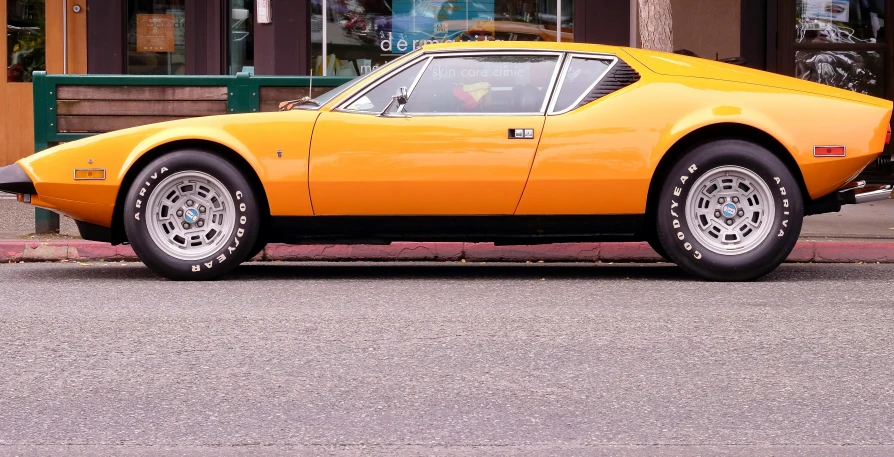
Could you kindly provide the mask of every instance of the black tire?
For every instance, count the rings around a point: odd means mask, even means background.
[[[762,277],[779,266],[791,252],[800,235],[804,211],[803,199],[798,183],[786,165],[774,153],[759,145],[741,140],[721,140],[702,144],[691,149],[672,166],[661,188],[657,206],[657,238],[671,260],[689,273],[704,279],[718,281],[748,281]],[[766,207],[766,216],[754,216],[761,222],[772,213],[773,219],[765,238],[751,248],[740,253],[730,252],[723,254],[709,248],[694,234],[686,216],[688,198],[699,178],[718,168],[728,166],[739,167],[749,171],[766,184],[773,199],[772,207]],[[739,214],[738,210],[746,210],[743,202],[740,207],[732,206],[731,213]],[[737,220],[733,220],[734,227],[740,227]],[[711,187],[699,185],[703,189]]]
[[[172,280],[210,280],[226,275],[248,258],[251,251],[256,245],[261,224],[261,214],[256,196],[249,182],[235,166],[223,158],[210,152],[199,150],[181,150],[162,155],[140,171],[127,193],[123,214],[126,234],[138,258],[156,274]],[[148,225],[154,221],[147,204],[153,194],[166,178],[180,172],[200,172],[215,178],[223,187],[223,192],[229,194],[234,204],[230,233],[222,235],[231,241],[220,240],[224,244],[212,253],[199,259],[183,260],[166,252],[156,244],[149,232]]]
[[[669,256],[664,248],[661,244],[657,236],[657,231],[653,229],[655,228],[655,223],[650,224],[649,231],[647,235],[646,240],[651,248],[665,261],[670,261]]]
[[[263,251],[267,244],[267,243],[260,239],[256,243],[251,250],[245,260],[251,260],[262,251]]]

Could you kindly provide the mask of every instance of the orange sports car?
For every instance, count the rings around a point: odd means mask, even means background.
[[[0,190],[19,194],[19,200],[75,218],[84,238],[131,245],[141,260],[157,274],[176,280],[214,279],[228,273],[270,243],[386,243],[394,241],[491,241],[501,244],[647,240],[660,254],[694,275],[711,280],[753,280],[771,271],[785,259],[797,241],[804,215],[838,211],[843,205],[889,198],[891,186],[867,186],[853,179],[881,154],[890,137],[891,101],[728,64],[661,52],[573,43],[485,42],[428,45],[318,98],[292,101],[281,112],[195,118],[136,127],[63,144],[0,169]]]

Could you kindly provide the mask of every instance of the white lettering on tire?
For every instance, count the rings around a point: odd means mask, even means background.
[[[782,199],[783,208],[789,208],[789,199]],[[785,187],[780,187],[779,189],[782,196],[786,196],[786,191]],[[782,220],[782,226],[786,228],[788,227],[788,219]],[[785,235],[785,231],[781,228],[778,237],[782,237]],[[774,177],[774,179],[778,185],[781,181],[779,177]],[[784,211],[784,215],[789,215],[789,211]]]
[[[227,251],[231,256],[239,246],[245,232],[244,228],[238,228],[233,239],[233,244],[227,247]],[[221,264],[227,260],[226,254],[222,253],[216,257],[218,264]],[[202,264],[192,266],[192,272],[202,272]],[[237,200],[242,200],[244,194],[240,191],[236,191],[234,194]],[[243,213],[248,209],[244,202],[238,206],[239,211]],[[240,225],[244,225],[247,224],[247,217],[243,215],[239,218]],[[209,269],[212,268],[214,260],[204,263],[203,265]]]
[[[680,216],[674,211],[679,205],[676,201],[672,199],[671,202],[670,214],[675,218],[672,222],[673,228],[677,229],[681,228],[681,224],[679,220]],[[683,247],[688,251],[693,251],[693,257],[698,260],[702,259],[702,255],[698,250],[694,250],[692,244],[688,242],[684,242]],[[674,186],[673,196],[680,197],[683,192],[683,188]],[[680,180],[681,184],[686,184],[686,183],[690,177],[689,175],[681,175]],[[698,170],[697,165],[693,164],[686,170],[690,173],[693,173]],[[678,231],[676,235],[680,241],[685,241],[685,235],[682,231]]]

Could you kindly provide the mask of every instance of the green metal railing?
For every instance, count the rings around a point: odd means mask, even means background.
[[[259,112],[261,108],[261,87],[285,87],[306,88],[311,85],[311,78],[306,76],[253,76],[247,73],[240,73],[234,76],[148,76],[126,75],[62,75],[33,72],[34,130],[35,152],[43,151],[56,143],[73,141],[98,134],[96,133],[59,132],[57,126],[57,95],[59,86],[104,86],[108,87],[127,86],[209,87],[227,87],[227,114]],[[43,234],[48,233],[59,233],[59,216],[54,212],[37,208],[35,215],[35,232]],[[314,87],[336,87],[353,79],[346,77],[314,77],[312,81]]]

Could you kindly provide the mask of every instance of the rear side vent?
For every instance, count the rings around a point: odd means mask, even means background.
[[[623,61],[619,59],[616,64],[610,71],[578,105],[576,108],[580,107],[637,82],[640,78],[639,73]]]

